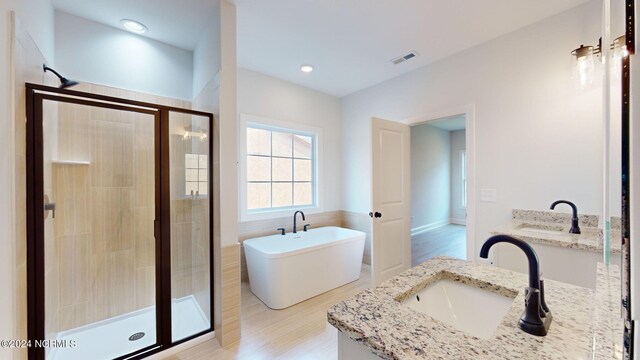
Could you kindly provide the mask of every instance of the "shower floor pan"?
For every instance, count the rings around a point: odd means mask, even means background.
[[[111,359],[133,352],[152,345],[156,343],[156,317],[155,306],[153,306],[80,327],[60,332],[55,340],[75,341],[75,347],[52,348],[47,353],[47,360],[91,360]],[[194,297],[190,296],[172,300],[172,338],[176,341],[206,330],[210,328],[210,323]]]

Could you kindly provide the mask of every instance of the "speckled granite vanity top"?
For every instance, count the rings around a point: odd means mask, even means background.
[[[623,359],[623,332],[624,324],[621,314],[621,283],[620,268],[615,265],[606,265],[598,262],[597,271],[596,298],[596,312],[594,318],[595,325],[594,340],[594,354],[593,359]]]
[[[377,355],[385,359],[585,359],[591,358],[591,351],[594,321],[594,290],[549,280],[545,281],[545,292],[548,305],[553,315],[553,321],[546,337],[538,337],[524,333],[517,328],[517,322],[524,308],[523,288],[528,284],[528,275],[518,273],[495,267],[443,257],[436,257],[384,282],[374,289],[366,290],[351,298],[333,306],[328,311],[328,322],[339,330]],[[472,336],[440,321],[401,305],[401,302],[432,283],[443,278],[462,282],[472,286],[515,298],[513,304],[491,338],[483,339]]]
[[[598,216],[592,215],[580,215],[578,220],[583,234],[570,234],[571,214],[552,211],[542,211],[513,209],[513,222],[499,226],[492,231],[491,235],[502,234],[509,235],[531,243],[570,248],[598,252],[603,252],[602,230],[598,229]],[[614,221],[612,227],[612,245],[611,252],[618,255],[621,251],[620,240],[620,231],[619,222]]]

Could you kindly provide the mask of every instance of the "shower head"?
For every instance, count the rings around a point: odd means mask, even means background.
[[[59,88],[65,88],[74,86],[79,84],[77,81],[71,80],[64,78],[61,79],[61,86],[60,84]]]
[[[59,87],[61,89],[77,85],[79,84],[78,82],[71,80],[68,79],[62,76],[52,68],[46,66],[46,64],[43,64],[43,72],[50,71],[56,75],[59,79],[61,83]]]

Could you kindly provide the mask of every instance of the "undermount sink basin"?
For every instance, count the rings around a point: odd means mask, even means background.
[[[525,223],[520,225],[516,228],[521,231],[538,233],[556,235],[569,232],[561,225],[541,224],[527,224]]]
[[[446,279],[435,282],[403,302],[402,304],[418,312],[425,314],[479,338],[488,339],[494,332],[513,304],[514,298]]]

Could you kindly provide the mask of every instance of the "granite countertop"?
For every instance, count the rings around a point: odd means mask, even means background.
[[[597,272],[596,295],[596,311],[594,319],[594,354],[593,359],[623,359],[623,336],[624,324],[621,314],[621,279],[619,266],[613,265],[606,265],[603,263],[598,263]]]
[[[444,257],[436,257],[384,282],[374,289],[369,289],[331,307],[328,311],[328,322],[339,330],[377,355],[385,359],[476,359],[480,358],[503,359],[586,359],[591,357],[594,320],[593,290],[550,280],[545,280],[545,296],[553,318],[547,337],[538,337],[525,333],[517,328],[517,322],[524,308],[524,288],[528,283],[528,275],[490,266]],[[400,303],[430,284],[443,278],[447,278],[514,298],[514,302],[491,338],[485,339],[475,337],[421,313],[416,312]]]
[[[603,252],[603,235],[602,230],[598,228],[598,216],[592,215],[580,215],[579,220],[582,234],[570,234],[571,214],[548,211],[524,210],[514,209],[512,222],[500,226],[491,231],[491,235],[504,234],[518,238],[527,242],[597,252]],[[615,221],[611,231],[611,252],[615,254],[621,254],[620,236],[620,228],[615,226]]]

